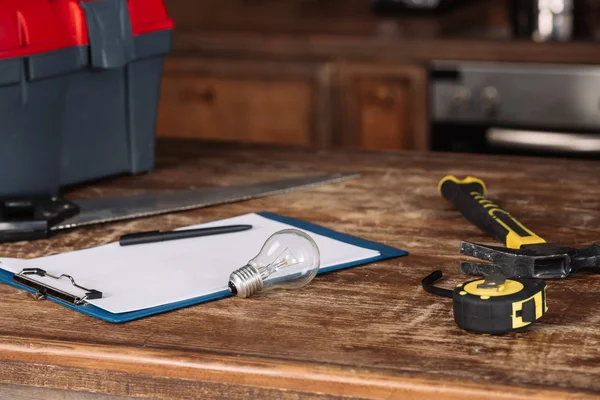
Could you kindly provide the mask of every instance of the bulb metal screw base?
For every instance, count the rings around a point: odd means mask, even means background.
[[[233,294],[239,297],[246,298],[263,289],[263,281],[257,269],[249,264],[233,272],[230,276],[229,281],[229,286]]]

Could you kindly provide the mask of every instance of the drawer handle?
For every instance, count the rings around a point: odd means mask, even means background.
[[[211,104],[215,102],[216,98],[216,91],[212,88],[206,88],[205,90],[199,91],[192,89],[188,89],[183,91],[180,96],[181,100],[185,102],[198,102],[209,103]]]
[[[376,98],[382,101],[388,101],[393,98],[392,97],[390,90],[386,87],[384,86],[380,86],[375,89],[374,93]]]
[[[368,100],[373,103],[383,107],[389,108],[394,106],[396,102],[395,97],[389,87],[381,85],[376,87],[371,90],[368,96]]]

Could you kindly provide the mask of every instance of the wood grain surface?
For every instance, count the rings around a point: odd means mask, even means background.
[[[126,400],[132,398],[128,396],[116,396],[93,393],[79,392],[43,388],[37,388],[14,385],[0,385],[0,398],[14,400],[37,400],[41,399],[48,400],[70,400],[74,399],[81,400]],[[148,397],[146,400],[150,400]]]
[[[26,292],[0,284],[0,384],[55,390],[94,393],[104,395],[165,399],[247,399],[344,399],[348,398],[391,399],[522,399],[595,398],[600,392],[600,276],[584,274],[548,284],[549,311],[542,321],[524,332],[495,337],[468,334],[455,326],[449,301],[423,292],[419,281],[433,269],[442,268],[446,277],[440,284],[450,286],[470,278],[458,272],[460,239],[493,244],[491,239],[466,222],[437,192],[437,183],[445,174],[476,175],[487,182],[490,197],[547,240],[584,247],[600,239],[600,163],[589,161],[361,151],[309,151],[304,149],[162,140],[156,170],[148,175],[119,177],[72,189],[69,198],[131,194],[150,191],[234,184],[337,171],[360,171],[361,179],[261,199],[133,221],[81,229],[45,240],[0,245],[1,257],[35,257],[108,243],[125,233],[150,229],[171,229],[251,212],[269,211],[319,224],[339,231],[409,250],[408,256],[318,276],[309,286],[294,292],[273,292],[248,299],[229,298],[119,325],[107,323],[73,311],[49,301],[35,301]]]

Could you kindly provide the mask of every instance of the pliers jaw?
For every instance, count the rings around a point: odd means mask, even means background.
[[[529,278],[552,279],[565,278],[573,272],[574,258],[577,254],[577,250],[569,247],[552,245],[547,243],[523,246],[519,249],[512,249],[503,247],[491,246],[462,241],[459,249],[462,254],[490,262],[488,263],[461,262],[461,271],[466,274],[487,276],[492,273],[500,273],[507,278]]]

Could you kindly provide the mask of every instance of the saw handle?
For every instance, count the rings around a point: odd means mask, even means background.
[[[468,177],[462,180],[450,175],[443,178],[439,183],[439,189],[443,197],[455,206],[467,220],[509,248],[518,249],[523,245],[545,243],[545,240],[535,234],[520,223],[507,212],[485,197],[486,187],[483,181],[474,177]]]

